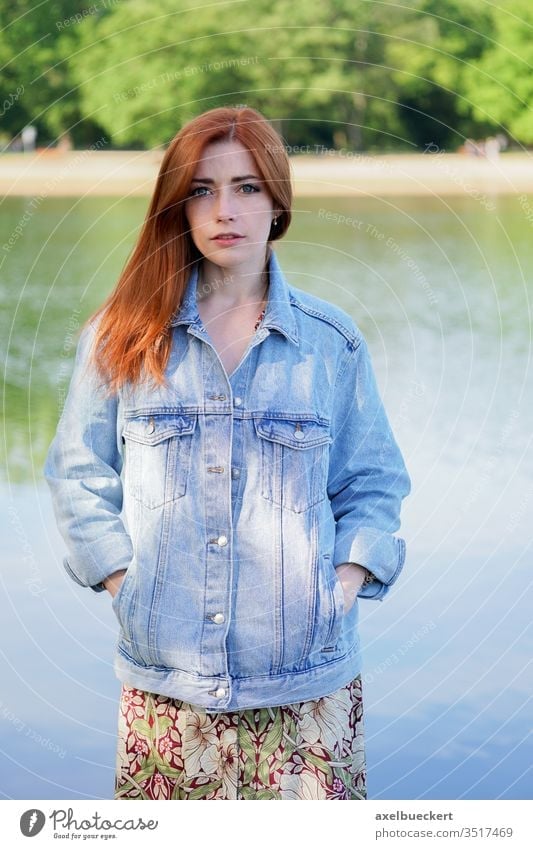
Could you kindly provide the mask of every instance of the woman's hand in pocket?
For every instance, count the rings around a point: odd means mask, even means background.
[[[357,594],[364,580],[366,573],[366,569],[358,564],[349,562],[340,564],[336,567],[336,572],[342,586],[344,594],[344,610],[345,614],[349,612],[356,600]]]
[[[120,587],[125,575],[127,570],[119,570],[109,576],[102,582],[104,586],[110,593],[113,598],[116,595]]]

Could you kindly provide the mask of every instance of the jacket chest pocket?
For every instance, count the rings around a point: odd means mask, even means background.
[[[156,414],[150,412],[126,418],[122,433],[124,444],[124,470],[125,488],[130,495],[149,509],[155,509],[178,499],[185,494],[190,470],[192,440],[197,421],[197,414]]]
[[[264,498],[282,507],[298,513],[306,511],[326,497],[329,460],[329,445],[332,441],[328,426],[325,422],[314,419],[283,419],[263,417],[254,419],[256,434],[259,440],[261,455],[261,493]]]

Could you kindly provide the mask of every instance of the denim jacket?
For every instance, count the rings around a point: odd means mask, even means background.
[[[87,359],[94,336],[93,323],[82,330],[69,391],[44,469],[52,495],[56,518],[69,552],[63,564],[76,583],[100,591],[102,579],[120,569],[128,570],[111,604],[120,625],[114,671],[121,682],[196,704],[214,712],[293,703],[321,697],[346,684],[361,671],[357,600],[345,614],[343,589],[334,567],[346,561],[361,564],[374,574],[375,580],[357,595],[382,600],[401,571],[405,556],[405,541],[393,534],[400,526],[400,503],[410,490],[410,480],[380,400],[365,339],[351,317],[339,307],[288,284],[274,250],[269,253],[270,282],[266,314],[235,371],[228,376],[200,318],[196,298],[198,264],[192,264],[183,301],[171,319],[172,347],[166,371],[167,387],[128,384],[108,398]]]

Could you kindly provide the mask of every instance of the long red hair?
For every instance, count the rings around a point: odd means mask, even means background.
[[[168,322],[181,303],[191,265],[201,256],[190,235],[184,209],[196,167],[205,146],[213,141],[238,140],[250,152],[279,212],[269,234],[268,243],[285,235],[291,220],[292,194],[290,164],[283,140],[261,113],[249,107],[220,107],[206,111],[185,124],[169,144],[162,162],[151,201],[137,242],[120,276],[115,288],[102,305],[87,321],[99,317],[92,355],[99,373],[112,391],[116,391],[125,381],[138,382],[143,370],[158,384],[164,383],[164,373],[171,347],[171,335],[168,331]]]

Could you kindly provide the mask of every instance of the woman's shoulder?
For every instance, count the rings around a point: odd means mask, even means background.
[[[351,315],[341,307],[325,299],[305,291],[295,286],[289,285],[291,305],[301,314],[303,320],[309,324],[311,330],[328,332],[334,335],[340,334],[347,341],[356,347],[364,337],[361,330]]]

